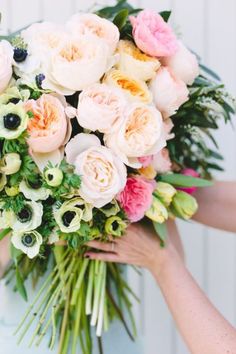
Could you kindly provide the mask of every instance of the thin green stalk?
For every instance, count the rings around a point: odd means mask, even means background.
[[[70,329],[66,329],[65,337],[63,345],[62,352],[59,352],[58,350],[58,354],[68,354],[68,349],[70,341],[71,334],[71,330]]]
[[[82,263],[81,269],[79,271],[79,276],[75,286],[75,288],[72,294],[71,305],[74,306],[75,306],[82,283],[83,282],[85,273],[89,264],[89,259],[82,259],[81,263]]]
[[[95,280],[94,278],[95,283],[94,288],[95,286],[95,291],[93,304],[93,308],[91,320],[91,326],[95,326],[97,323],[98,314],[100,297],[101,294],[103,277],[104,262],[100,262],[99,265],[98,273],[96,274],[95,275]]]
[[[105,300],[106,282],[106,276],[107,266],[105,262],[104,264],[102,278],[101,292],[100,297],[100,301],[98,314],[97,329],[96,334],[99,338],[102,334],[102,332],[104,320],[104,312]]]
[[[82,298],[80,295],[78,298],[77,306],[76,304],[75,317],[75,321],[73,330],[72,347],[71,354],[76,354],[76,349],[78,341],[79,330],[81,317],[82,305]]]
[[[87,288],[86,301],[86,306],[85,304],[86,310],[86,315],[90,315],[92,312],[92,297],[93,293],[94,275],[94,268],[95,266],[94,261],[92,261],[90,262],[89,273],[88,284]]]

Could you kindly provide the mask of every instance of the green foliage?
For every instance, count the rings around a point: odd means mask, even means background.
[[[176,137],[168,142],[168,147],[172,161],[181,169],[187,167],[197,170],[204,177],[211,178],[211,170],[223,170],[218,161],[222,161],[222,156],[217,152],[218,146],[213,134],[213,131],[219,128],[219,121],[223,119],[226,123],[230,122],[232,116],[236,110],[235,100],[225,91],[224,85],[217,81],[220,77],[204,66],[201,66],[203,72],[189,88],[190,92],[190,98],[178,111],[172,118],[174,125],[173,132]]]
[[[44,239],[48,239],[49,235],[50,236],[56,225],[56,222],[53,213],[53,206],[47,204],[47,201],[46,201],[44,202],[43,203],[43,213],[42,222],[40,226],[37,230],[42,236]]]
[[[177,187],[194,187],[192,186],[199,187],[204,187],[211,186],[212,184],[212,182],[201,178],[197,178],[180,174],[165,174],[167,175],[158,176],[158,180],[164,182],[165,182]]]
[[[11,211],[9,210],[11,210],[16,214],[20,212],[24,207],[25,205],[25,201],[26,201],[22,193],[20,193],[14,197],[9,197],[6,195],[2,195],[1,197],[1,201],[3,201],[3,209]]]
[[[166,23],[167,22],[168,22],[172,12],[170,11],[164,11],[160,12],[160,14]]]
[[[164,247],[167,239],[168,234],[167,233],[167,227],[165,223],[159,224],[161,223],[153,222],[153,225],[155,230],[161,241],[161,246]]]

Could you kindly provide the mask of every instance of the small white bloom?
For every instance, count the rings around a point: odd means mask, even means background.
[[[54,229],[50,235],[48,239],[48,243],[51,244],[53,244],[59,241],[59,236],[56,230]]]
[[[57,224],[62,232],[66,233],[75,232],[79,230],[81,225],[81,221],[83,217],[83,210],[80,208],[75,206],[72,199],[72,201],[67,201],[63,203],[59,209],[55,208],[54,209],[54,216],[57,223]]]
[[[42,236],[36,231],[30,231],[26,232],[20,231],[13,231],[11,241],[15,248],[19,249],[20,250],[24,253],[31,259],[38,255],[39,253],[40,247],[43,242]]]
[[[19,189],[22,194],[26,197],[24,198],[34,201],[45,200],[50,196],[51,192],[50,190],[43,187],[37,188],[32,188],[23,180],[22,180],[19,186]]]
[[[12,229],[15,231],[20,231],[22,232],[34,230],[41,225],[43,213],[43,207],[41,203],[33,201],[29,202],[26,202],[24,206],[20,212],[16,215],[15,213],[14,218],[14,220],[12,224]]]
[[[9,104],[0,106],[0,137],[3,138],[10,140],[11,139],[15,139],[17,138],[26,130],[28,122],[28,116],[24,108],[22,103],[19,102],[18,104],[9,103]]]

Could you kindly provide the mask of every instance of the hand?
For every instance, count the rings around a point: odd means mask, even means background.
[[[120,238],[115,238],[113,242],[105,243],[97,241],[92,241],[88,243],[88,246],[102,252],[87,251],[85,256],[91,259],[104,260],[102,261],[121,263],[130,264],[143,267],[149,269],[151,272],[155,270],[160,269],[168,256],[169,250],[173,245],[169,240],[165,248],[161,248],[159,240],[151,223],[136,223],[129,226],[127,230],[126,235]]]

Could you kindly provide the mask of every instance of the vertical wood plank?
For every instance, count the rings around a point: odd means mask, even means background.
[[[26,26],[38,21],[42,20],[42,14],[41,1],[39,0],[33,0],[35,1],[29,0],[10,0],[11,8],[11,15],[10,13],[11,21],[11,30],[14,31],[18,30]]]
[[[63,23],[64,22],[70,17],[75,10],[75,4],[74,0],[66,0],[68,1],[62,0],[60,1],[56,0],[52,0],[48,1],[48,0],[41,1],[41,2],[43,9],[43,14],[44,20],[53,21],[58,23],[59,22]]]

